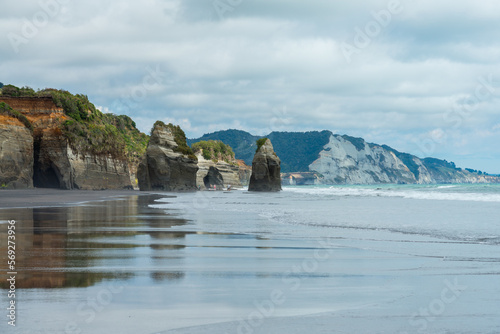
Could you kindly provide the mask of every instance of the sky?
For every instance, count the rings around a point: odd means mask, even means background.
[[[140,130],[148,133],[154,122],[160,120],[180,125],[190,139],[218,130],[239,129],[263,136],[273,131],[302,131],[325,130],[358,137],[422,157],[430,156],[453,161],[460,167],[467,167],[495,174],[500,172],[500,2],[491,0],[474,1],[454,0],[377,0],[355,1],[327,0],[148,0],[136,1],[86,0],[23,0],[2,3],[0,14],[0,82],[39,89],[55,88],[88,95],[91,101],[103,111],[132,116]]]

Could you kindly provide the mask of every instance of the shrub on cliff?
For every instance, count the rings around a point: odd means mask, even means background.
[[[98,110],[95,107],[89,100],[87,96],[80,94],[74,95],[67,91],[61,90],[50,89],[46,89],[37,93],[38,96],[50,96],[56,105],[64,110],[65,114],[78,121],[89,121],[93,120],[97,117],[101,117],[102,113]]]
[[[265,143],[268,138],[264,138],[266,137],[262,138],[261,138],[256,141],[257,146],[256,151],[257,153],[258,151]]]
[[[105,120],[116,127],[118,134],[123,140],[125,144],[126,155],[129,160],[139,162],[145,153],[149,139],[147,135],[139,131],[136,127],[136,123],[128,116],[124,115],[104,114]]]
[[[23,125],[31,131],[33,131],[33,127],[31,123],[25,116],[17,111],[13,110],[9,105],[3,102],[0,102],[0,114],[6,115],[17,119],[23,123]]]
[[[29,87],[25,87],[19,88],[13,85],[8,85],[2,86],[2,94],[3,96],[14,97],[32,97],[36,96],[36,92],[31,88]]]
[[[231,147],[218,140],[214,141],[213,139],[208,141],[201,141],[193,144],[192,147],[193,151],[196,152],[202,151],[202,156],[207,160],[212,160],[215,162],[222,160],[230,163],[234,161],[235,155]]]

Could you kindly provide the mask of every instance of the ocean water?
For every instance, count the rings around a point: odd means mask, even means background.
[[[262,278],[241,287],[246,305],[251,307],[236,320],[228,323],[177,330],[170,333],[196,333],[213,332],[242,333],[302,333],[306,331],[332,333],[500,333],[500,185],[385,185],[381,186],[313,186],[285,187],[281,193],[264,194],[239,191],[222,193],[208,192],[180,195],[155,208],[176,208],[180,216],[190,221],[181,229],[201,233],[222,233],[238,237],[203,245],[207,247],[223,247],[208,257],[206,270],[213,275],[231,277],[242,272]],[[250,248],[255,256],[238,256],[231,270],[220,273],[217,268],[233,256],[234,249]],[[271,301],[273,291],[284,294],[283,303]]]
[[[253,193],[243,190],[224,192],[212,191],[144,196],[55,208],[16,209],[0,210],[0,250],[4,261],[7,219],[16,219],[19,233],[19,265],[18,326],[12,328],[0,321],[0,333],[15,333],[296,333],[500,333],[500,185],[385,185],[381,186],[314,186],[286,187],[280,193]],[[1,293],[0,305],[7,305],[6,293]]]

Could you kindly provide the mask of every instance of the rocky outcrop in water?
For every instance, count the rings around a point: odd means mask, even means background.
[[[4,188],[21,189],[33,187],[33,137],[31,131],[24,126],[20,121],[15,118],[4,115],[0,115],[0,187]]]
[[[218,169],[213,166],[210,166],[208,172],[203,178],[204,187],[207,189],[212,189],[215,187],[216,190],[221,190],[225,188],[224,184],[224,180],[222,175],[219,171]]]
[[[140,190],[179,191],[189,191],[196,190],[196,174],[198,169],[196,156],[189,152],[187,146],[184,133],[177,127],[170,124],[166,125],[161,122],[157,122],[154,126],[144,159],[139,165],[137,174]],[[186,149],[185,153],[181,152]]]
[[[212,159],[208,160],[204,158],[202,152],[197,152],[198,164],[199,169],[196,176],[196,180],[197,186],[201,189],[208,189],[207,184],[205,181],[205,177],[210,174],[210,170],[213,170],[212,173],[216,172],[220,174],[222,178],[221,188],[226,189],[229,185],[233,188],[238,188],[242,186],[242,183],[240,179],[240,171],[242,168],[235,162],[227,162],[223,160],[217,160],[215,163]]]
[[[281,191],[280,160],[274,151],[271,141],[266,138],[257,140],[259,146],[254,156],[252,163],[252,173],[249,184],[248,191],[261,191],[266,192]]]

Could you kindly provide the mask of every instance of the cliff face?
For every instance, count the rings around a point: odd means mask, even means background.
[[[441,160],[429,158],[421,159],[405,153],[401,153],[389,147],[369,144],[360,138],[354,138],[346,136],[331,135],[329,142],[323,148],[317,160],[310,164],[309,169],[321,174],[319,181],[324,184],[366,184],[389,183],[415,183],[420,184],[443,183],[498,183],[500,179],[492,176],[480,175],[456,168],[454,164]]]
[[[76,189],[94,190],[109,189],[121,189],[132,188],[127,162],[125,158],[117,158],[106,155],[97,155],[72,149],[59,127],[61,123],[69,118],[61,112],[31,111],[25,115],[34,127],[34,144],[35,150],[34,173],[34,186],[45,188]]]
[[[64,114],[63,110],[55,105],[51,98],[11,98],[1,97],[0,102],[5,102],[14,107],[13,109],[24,115],[33,127],[33,134],[25,127],[21,132],[16,128],[4,129],[4,137],[9,138],[11,151],[17,149],[26,161],[22,163],[30,171],[21,175],[23,180],[31,179],[31,181],[21,181],[29,188],[34,187],[69,189],[86,189],[91,190],[132,188],[127,158],[119,158],[106,155],[93,154],[76,150],[70,146],[61,129],[61,123],[70,119]],[[3,179],[10,174],[2,170],[0,174]],[[17,142],[20,146],[16,148],[13,142]],[[2,163],[2,167],[9,165]]]
[[[238,165],[239,169],[238,168],[238,173],[239,179],[243,187],[244,186],[248,186],[249,184],[252,172],[252,168],[253,167],[246,165],[244,161],[239,159],[235,161]]]
[[[229,186],[238,188],[242,186],[242,183],[240,179],[240,166],[236,162],[232,163],[227,162],[222,160],[215,162],[212,160],[205,160],[201,151],[196,154],[198,161],[198,165],[199,169],[196,175],[196,182],[197,186],[201,189],[207,189],[204,179],[208,175],[210,168],[214,168],[221,174],[223,181],[223,188],[227,188]]]
[[[0,96],[0,102],[6,102],[9,106],[25,115],[34,114],[34,115],[42,113],[48,114],[53,113],[63,113],[63,109],[55,105],[51,97],[23,97],[21,98]]]
[[[271,141],[269,139],[265,139],[263,145],[259,147],[252,162],[252,173],[249,184],[248,191],[264,191],[268,192],[275,191],[281,191],[280,163],[281,164],[280,160],[274,151]]]
[[[20,121],[12,117],[0,115],[0,187],[5,188],[12,188],[16,189],[29,188],[33,188],[33,137],[31,131],[26,128]]]
[[[139,165],[137,175],[140,190],[181,191],[189,191],[196,190],[196,174],[198,169],[196,157],[190,157],[178,151],[179,145],[176,141],[172,128],[163,124],[157,124],[152,131],[150,141],[147,148],[145,157]]]
[[[379,146],[369,146],[366,142],[362,141],[355,146],[352,142],[340,136],[332,135],[329,142],[319,154],[319,158],[309,166],[310,170],[315,171],[323,175],[323,182],[329,184],[364,184],[387,183],[416,183],[415,176],[395,154],[386,150]]]

